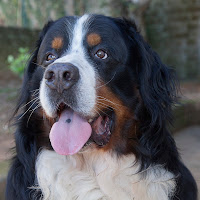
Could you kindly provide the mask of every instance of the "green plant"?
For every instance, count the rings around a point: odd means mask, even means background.
[[[29,51],[28,53],[28,48],[21,48],[23,47],[19,48],[18,52],[20,53],[18,55],[15,59],[13,55],[9,55],[7,59],[7,60],[9,64],[9,68],[12,72],[16,74],[21,78],[22,78],[26,64],[27,61],[30,56]]]

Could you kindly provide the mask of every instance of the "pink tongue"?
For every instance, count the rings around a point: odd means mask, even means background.
[[[54,150],[58,153],[62,155],[71,155],[77,153],[84,145],[87,142],[91,135],[92,131],[92,129],[89,123],[72,110],[70,109],[65,109],[61,114],[61,115],[58,122],[54,123],[54,124],[51,129],[50,134],[50,138],[51,144]]]

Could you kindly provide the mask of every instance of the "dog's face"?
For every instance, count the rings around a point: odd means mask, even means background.
[[[39,50],[37,63],[45,68],[44,74],[40,88],[40,99],[43,109],[49,117],[56,117],[59,105],[64,103],[65,104],[84,117],[89,119],[97,115],[98,107],[98,99],[101,98],[100,90],[104,88],[108,88],[117,77],[123,75],[123,72],[127,71],[126,64],[128,51],[119,29],[111,20],[104,17],[98,17],[85,15],[80,18],[73,18],[69,17],[63,18],[50,27],[42,42]],[[112,100],[112,96],[108,99]],[[126,79],[122,80],[126,82]]]
[[[57,152],[64,155],[77,153],[85,148],[95,147],[105,150],[111,149],[120,153],[127,153],[132,152],[139,141],[140,133],[139,127],[142,123],[146,123],[146,128],[154,120],[158,122],[161,117],[160,109],[166,109],[170,96],[169,92],[172,86],[166,82],[169,80],[169,73],[167,68],[161,64],[159,59],[145,43],[137,31],[134,25],[126,21],[97,15],[85,15],[81,17],[65,17],[51,23],[45,27],[41,36],[37,49],[27,70],[27,75],[25,79],[28,79],[29,85],[28,92],[39,89],[39,101],[41,106],[38,110],[42,111],[42,115],[44,115],[52,121],[58,121],[51,127],[50,136],[51,144]],[[29,96],[28,99],[33,98]]]

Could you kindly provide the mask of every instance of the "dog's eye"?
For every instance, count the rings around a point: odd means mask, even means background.
[[[53,54],[49,53],[48,55],[47,53],[46,60],[47,61],[51,61],[56,59],[56,56]]]
[[[100,50],[97,51],[95,55],[97,57],[101,59],[106,59],[108,56],[106,52],[105,51],[100,49]]]

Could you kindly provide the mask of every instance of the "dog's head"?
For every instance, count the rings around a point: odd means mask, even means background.
[[[140,144],[147,149],[152,148],[148,142],[150,138],[155,137],[152,132],[154,128],[154,134],[164,127],[166,121],[170,119],[171,106],[175,98],[175,86],[172,75],[171,69],[162,64],[158,56],[144,41],[133,23],[122,19],[116,19],[99,15],[85,15],[81,17],[65,17],[53,22],[48,23],[44,28],[38,41],[37,48],[32,57],[25,73],[24,82],[22,93],[18,108],[20,108],[23,104],[27,104],[21,117],[25,119],[30,125],[32,120],[38,120],[42,123],[40,118],[44,117],[49,120],[51,144],[56,151],[61,154],[72,154],[76,153],[82,149],[91,147],[106,150],[112,150],[118,153],[126,154],[132,152],[137,154]],[[160,137],[158,133],[155,139]]]

